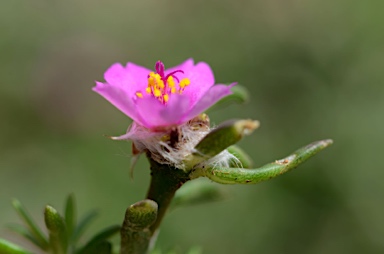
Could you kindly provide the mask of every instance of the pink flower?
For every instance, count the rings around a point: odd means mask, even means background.
[[[179,65],[165,70],[162,61],[157,61],[154,72],[146,68],[129,62],[125,67],[118,63],[113,64],[105,73],[104,77],[107,83],[97,82],[93,90],[101,95],[117,108],[133,120],[137,124],[146,128],[153,132],[163,131],[173,126],[180,125],[188,121],[203,112],[222,98],[232,93],[230,89],[234,84],[228,85],[214,85],[214,76],[212,71],[208,64],[200,62],[195,65],[193,59],[189,59]]]

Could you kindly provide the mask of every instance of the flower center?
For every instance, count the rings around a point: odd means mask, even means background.
[[[186,78],[179,80],[175,73],[185,73],[181,70],[177,70],[165,75],[164,70],[164,64],[160,61],[158,61],[155,66],[156,72],[151,72],[148,76],[147,83],[148,81],[147,87],[145,90],[146,94],[151,95],[158,99],[161,103],[165,104],[168,102],[170,94],[174,94],[176,93],[181,94],[190,83],[190,79]],[[136,94],[137,98],[143,98],[144,94],[139,90]],[[176,87],[176,81],[179,84]]]

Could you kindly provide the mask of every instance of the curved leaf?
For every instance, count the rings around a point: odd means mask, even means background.
[[[0,238],[0,253],[3,254],[30,254],[32,253],[6,240]]]
[[[320,141],[314,142],[296,151],[292,154],[284,158],[255,169],[231,168],[214,167],[208,168],[201,168],[191,173],[191,179],[203,176],[207,177],[213,181],[224,184],[253,184],[273,178],[289,171],[297,167],[297,166],[316,154],[333,143],[333,140],[324,140]]]
[[[47,250],[49,245],[46,237],[39,228],[34,221],[20,201],[16,199],[12,200],[12,204],[15,209],[28,228],[30,232],[34,237],[38,243],[38,247],[39,247],[43,250]]]

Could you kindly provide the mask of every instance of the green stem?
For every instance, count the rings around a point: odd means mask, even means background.
[[[151,159],[149,159],[151,167],[151,181],[149,189],[147,195],[147,199],[155,201],[158,205],[158,209],[157,218],[154,224],[150,228],[152,235],[155,233],[160,224],[174,196],[176,191],[186,182],[190,179],[189,174],[179,169],[166,165],[160,164],[156,162]]]

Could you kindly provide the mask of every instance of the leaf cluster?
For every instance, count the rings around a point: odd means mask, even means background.
[[[9,227],[10,229],[23,237],[44,252],[54,254],[112,254],[112,246],[108,239],[120,231],[120,226],[111,226],[101,231],[89,239],[85,244],[79,243],[85,231],[98,215],[97,211],[93,210],[87,213],[78,221],[77,218],[76,205],[74,195],[69,195],[65,203],[64,216],[61,215],[54,207],[47,205],[44,210],[44,218],[47,234],[39,227],[19,200],[13,200],[12,205],[25,225],[13,225]],[[0,239],[0,253],[5,254],[30,254],[34,253],[3,239]]]

